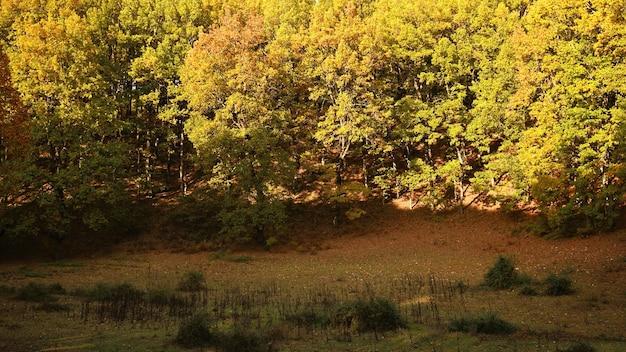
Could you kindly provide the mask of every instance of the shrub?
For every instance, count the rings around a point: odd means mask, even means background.
[[[385,332],[406,326],[396,306],[390,300],[379,298],[375,298],[368,301],[360,300],[353,302],[344,303],[337,308],[334,315],[334,324],[343,326],[363,332],[368,331]]]
[[[53,294],[65,294],[65,291],[60,284],[47,285],[30,282],[28,284],[18,289],[16,298],[19,300],[34,302],[48,302],[53,301],[56,299],[50,295]]]
[[[322,325],[327,324],[329,319],[327,315],[322,314],[315,311],[311,308],[306,308],[291,314],[288,314],[286,317],[287,322],[294,324],[300,327],[304,326],[307,327],[311,327],[317,325]]]
[[[511,259],[499,256],[491,269],[485,274],[484,278],[486,285],[496,290],[509,289],[516,285],[518,282],[518,274]]]
[[[36,308],[47,312],[66,312],[70,310],[70,309],[69,305],[55,302],[45,302]]]
[[[130,284],[126,283],[116,285],[112,285],[99,283],[93,289],[85,291],[84,293],[88,298],[99,301],[118,301],[126,299],[139,299],[143,297],[144,293],[143,291],[136,288]]]
[[[533,286],[527,284],[527,285],[522,286],[521,290],[520,290],[519,294],[523,296],[536,296],[538,293]]]
[[[67,293],[60,283],[56,283],[48,286],[48,292],[49,294],[64,295]]]
[[[499,335],[504,335],[513,333],[518,330],[514,325],[504,320],[492,313],[477,317],[470,317],[453,320],[449,326],[449,331],[454,332],[473,332],[482,334]]]
[[[565,350],[562,352],[596,352],[595,348],[589,344],[584,342],[576,342],[571,345]]]
[[[547,285],[546,290],[546,294],[552,296],[557,296],[568,295],[573,293],[572,284],[571,279],[563,275],[557,275],[553,273],[549,273],[551,274],[545,279],[544,283]]]
[[[271,350],[271,342],[268,337],[253,329],[246,328],[240,325],[236,325],[226,332],[218,334],[216,337],[216,344],[220,349],[220,351],[227,352],[262,352]]]
[[[205,281],[205,277],[203,273],[196,271],[187,272],[178,284],[178,290],[188,292],[194,292],[201,291],[206,289]]]
[[[179,328],[176,338],[176,342],[185,347],[190,348],[207,346],[211,344],[212,340],[212,335],[210,325],[210,319],[208,313],[199,313],[192,316],[188,319],[182,322]]]
[[[6,285],[0,285],[0,296],[12,296],[16,294],[17,290],[15,287],[13,287]]]

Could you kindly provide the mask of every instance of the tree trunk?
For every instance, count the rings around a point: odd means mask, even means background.
[[[337,188],[335,196],[338,197],[341,190],[342,182],[343,184],[342,175],[342,171],[344,163],[343,159],[339,158],[336,165],[336,186]],[[334,211],[335,213],[333,219],[333,226],[339,226],[339,220],[341,212],[340,209],[340,205],[337,197],[334,202]]]
[[[185,196],[187,191],[187,185],[184,178],[184,139],[185,137],[184,132],[184,128],[182,120],[179,119],[180,133],[180,145],[179,178],[182,195]]]

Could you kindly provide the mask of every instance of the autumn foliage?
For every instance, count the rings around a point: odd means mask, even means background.
[[[184,215],[187,219],[202,218],[220,226],[204,236],[225,242],[255,240],[269,244],[276,242],[288,215],[288,204],[306,199],[332,205],[337,223],[363,215],[358,202],[369,197],[410,197],[411,203],[435,210],[496,202],[507,209],[533,206],[544,214],[535,231],[548,235],[589,234],[614,228],[626,191],[624,142],[626,111],[626,22],[624,4],[615,0],[503,0],[426,1],[420,0],[227,1],[179,0],[84,0],[27,4],[13,0],[0,0],[0,41],[4,44],[0,62],[1,210],[13,220],[1,222],[5,232],[46,233],[58,237],[73,231],[98,232],[126,223],[133,202],[176,190],[210,206],[210,213]],[[28,224],[29,231],[15,231],[19,224]],[[195,183],[193,196],[186,188]],[[30,209],[19,216],[16,209]]]

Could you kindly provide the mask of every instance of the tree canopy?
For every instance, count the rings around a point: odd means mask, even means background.
[[[626,49],[626,6],[619,0],[463,0],[459,1],[387,0],[291,0],[287,1],[167,0],[113,1],[105,0],[33,1],[0,0],[0,229],[19,238],[42,233],[59,239],[72,230],[88,235],[124,225],[134,202],[178,190],[181,197],[199,196],[218,205],[206,215],[220,227],[204,236],[229,242],[253,239],[269,244],[277,240],[289,214],[287,204],[305,200],[326,202],[334,207],[336,220],[355,218],[363,214],[357,203],[369,197],[410,197],[412,205],[421,204],[435,210],[457,207],[461,211],[475,202],[496,202],[506,207],[536,207],[543,216],[536,229],[539,234],[564,235],[593,233],[613,229],[622,207],[625,189]],[[190,195],[186,187],[193,182],[195,193]]]

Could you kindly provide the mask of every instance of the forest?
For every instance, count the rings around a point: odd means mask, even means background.
[[[278,242],[296,204],[314,202],[326,205],[338,224],[364,216],[363,200],[407,197],[413,206],[462,211],[473,204],[498,204],[504,211],[531,207],[542,215],[533,228],[536,234],[550,236],[587,235],[611,230],[616,226],[626,191],[626,19],[626,3],[622,0],[365,0],[0,0],[0,236],[20,240],[46,236],[60,241],[71,232],[88,236],[140,229],[146,205],[166,196],[177,199],[171,216],[181,223],[199,224],[207,240],[225,243],[256,241],[270,246]]]

